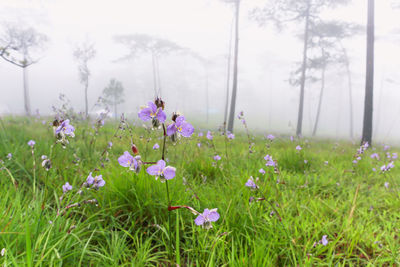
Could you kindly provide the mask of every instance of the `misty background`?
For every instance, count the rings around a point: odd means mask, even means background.
[[[145,34],[169,40],[192,52],[195,56],[184,53],[172,53],[158,58],[162,95],[168,113],[178,111],[184,114],[188,120],[214,130],[223,123],[226,88],[226,81],[229,47],[234,10],[232,5],[216,0],[119,0],[113,1],[83,0],[0,0],[0,23],[15,23],[32,27],[49,38],[44,50],[38,54],[40,61],[28,68],[30,97],[32,111],[39,110],[41,115],[52,115],[51,107],[59,103],[59,94],[64,93],[68,97],[76,110],[84,111],[84,89],[79,79],[78,67],[73,55],[74,47],[85,42],[93,43],[97,53],[95,58],[88,63],[91,74],[88,92],[90,113],[95,113],[97,108],[91,109],[112,77],[118,80],[124,85],[124,102],[118,108],[118,112],[123,112],[135,118],[140,106],[154,99],[151,55],[144,54],[130,60],[117,61],[130,53],[127,47],[115,40],[117,35]],[[299,87],[290,85],[289,80],[302,58],[303,43],[298,36],[302,34],[303,24],[288,23],[283,31],[277,31],[272,22],[261,28],[250,16],[250,10],[264,5],[264,0],[243,0],[241,4],[238,91],[236,106],[236,113],[243,111],[251,129],[264,133],[281,133],[295,135],[299,98]],[[400,143],[400,79],[398,74],[400,65],[400,9],[393,9],[393,0],[378,0],[375,5],[375,37],[374,135],[375,141]],[[325,88],[318,133],[318,137],[349,138],[349,98],[344,66],[340,65],[331,65],[327,67]],[[365,86],[365,74],[366,36],[365,31],[343,41],[349,55],[353,89],[354,136],[358,141],[362,128]],[[0,114],[24,114],[22,74],[21,69],[0,59]],[[367,0],[353,0],[350,4],[324,11],[320,17],[365,25],[367,21]],[[314,124],[320,90],[320,84],[307,82],[305,91],[303,135],[310,135]],[[236,118],[235,129],[242,130],[240,122]]]

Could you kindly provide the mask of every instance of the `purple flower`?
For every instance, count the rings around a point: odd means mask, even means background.
[[[384,185],[387,190],[389,187],[389,183],[387,182],[385,182]]]
[[[398,153],[392,153],[392,159],[394,160],[398,158]]]
[[[266,166],[269,167],[275,167],[276,164],[275,163],[273,159],[272,160],[272,156],[268,155],[267,154],[264,158],[267,162],[266,161]]]
[[[327,161],[325,161],[324,164],[327,165],[330,163]]]
[[[93,173],[90,173],[86,181],[87,185],[93,185],[91,186],[95,189],[99,189],[99,188],[104,186],[105,185],[105,181],[103,180],[102,175],[97,176],[93,177],[92,174]]]
[[[235,136],[233,133],[227,132],[227,138],[231,140],[232,140],[236,137]]]
[[[134,157],[127,151],[125,151],[123,155],[121,155],[118,159],[119,164],[123,167],[127,167],[131,170],[135,171],[137,173],[140,171],[142,163],[141,158],[139,155]]]
[[[388,145],[384,145],[384,146],[383,150],[386,151],[390,149],[390,146]]]
[[[322,240],[321,238],[320,243],[324,246],[326,246],[328,244],[327,235],[323,235]]]
[[[197,145],[200,149],[201,146],[201,143],[197,143]]]
[[[216,161],[222,160],[220,159],[222,158],[218,155],[216,155],[212,158]]]
[[[166,119],[166,115],[164,111],[163,111],[161,107],[159,108],[152,102],[148,102],[148,106],[140,110],[138,114],[139,118],[144,121],[148,121],[155,118],[156,119],[161,123],[164,123]]]
[[[206,137],[208,140],[213,140],[213,137],[210,131],[208,131]]]
[[[68,191],[72,190],[72,187],[67,181],[62,187],[64,193],[68,192]]]
[[[269,141],[273,141],[275,138],[275,136],[271,134],[270,133],[267,137],[267,138]]]
[[[294,141],[294,137],[292,136],[290,136],[291,143],[292,142]]]
[[[11,160],[12,158],[12,153],[8,153],[6,157],[7,157],[8,160]]]
[[[264,175],[266,173],[264,169],[261,168],[259,171],[259,173],[260,173]]]
[[[359,162],[357,160],[353,160],[353,164],[357,164]]]
[[[362,158],[360,156],[355,159],[358,161],[360,161]]]
[[[111,148],[113,145],[114,144],[110,141],[108,144],[108,148]]]
[[[203,213],[198,215],[198,216],[195,220],[195,224],[199,226],[201,225],[203,228],[208,229],[212,228],[212,226],[211,222],[213,222],[217,221],[220,217],[220,216],[217,211],[217,209],[213,209],[209,210],[210,209],[205,209]]]
[[[305,159],[304,162],[304,164],[307,164],[308,162],[309,161]]]
[[[189,137],[193,134],[194,130],[194,127],[189,123],[185,121],[185,117],[183,116],[178,116],[176,119],[176,121],[167,127],[167,135],[170,136],[176,133],[177,132],[181,134],[181,135],[185,137]]]
[[[76,135],[74,134],[75,128],[71,125],[69,124],[70,120],[68,119],[63,121],[62,122],[57,128],[56,127],[55,134],[65,133],[64,134],[68,136],[74,137]]]
[[[156,176],[156,180],[160,177],[161,182],[165,182],[163,181],[168,180],[175,178],[176,168],[170,166],[166,166],[166,164],[164,160],[159,160],[156,165],[153,165],[147,168],[147,170],[146,170],[149,175]]]
[[[372,168],[372,171],[376,172],[376,168]]]
[[[154,143],[153,150],[158,150],[159,148],[159,146],[157,142],[155,145]]]
[[[36,144],[34,140],[30,140],[30,142],[29,140],[27,144],[33,148],[35,144]]]
[[[203,132],[199,132],[198,135],[198,137],[202,137],[203,136]]]
[[[253,178],[254,177],[250,177],[246,183],[245,182],[245,186],[249,187],[253,189],[257,189],[258,187],[255,182]]]
[[[379,158],[379,154],[375,153],[373,153],[373,155],[372,153],[370,157],[373,159],[375,159],[379,160],[380,156]]]
[[[301,146],[299,145],[297,145],[296,148],[297,152],[298,151],[302,150]]]

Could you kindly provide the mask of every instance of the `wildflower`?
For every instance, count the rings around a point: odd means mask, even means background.
[[[266,166],[276,167],[275,166],[276,164],[275,163],[273,159],[272,160],[272,156],[268,155],[267,155],[263,158],[267,161]]]
[[[249,187],[253,189],[257,189],[258,187],[255,183],[255,182],[252,176],[251,176],[246,183],[245,186]],[[258,179],[257,177],[256,182]]]
[[[121,155],[118,159],[119,164],[123,167],[127,167],[131,170],[136,172],[137,173],[139,172],[143,163],[142,164],[141,158],[139,155],[134,157],[127,151],[125,151],[123,155]]]
[[[291,143],[292,142],[294,141],[294,137],[292,136],[290,136]]]
[[[318,242],[324,246],[326,246],[328,244],[327,235],[323,235],[322,239]]]
[[[302,150],[301,146],[299,145],[297,145],[296,148],[297,152],[298,151]]]
[[[201,143],[197,143],[197,145],[200,149],[201,146]]]
[[[386,151],[390,149],[390,146],[388,145],[384,145],[383,150]]]
[[[203,228],[208,229],[212,228],[212,226],[211,222],[213,222],[217,221],[220,217],[220,216],[218,213],[216,207],[215,209],[208,210],[210,209],[205,209],[203,213],[198,215],[198,216],[195,220],[195,224],[199,226],[201,225]]]
[[[222,158],[218,155],[216,155],[212,158],[216,161],[222,160],[220,159]]]
[[[113,144],[111,141],[109,142],[108,143],[108,148],[112,148]]]
[[[156,176],[156,180],[160,177],[161,182],[164,182],[165,180],[169,180],[174,178],[175,176],[176,168],[170,166],[166,166],[166,164],[164,160],[159,160],[156,165],[153,165],[147,168],[147,170],[146,170],[149,175]]]
[[[389,183],[387,182],[385,182],[384,185],[387,190],[389,187]]]
[[[36,144],[34,140],[30,140],[30,142],[29,140],[27,144],[30,146],[32,147],[30,148],[33,148],[35,144]]]
[[[159,146],[157,142],[155,145],[154,143],[153,150],[158,150],[159,148]]]
[[[210,131],[208,131],[206,137],[208,140],[213,140],[213,137]]]
[[[49,160],[51,159],[47,159],[46,155],[44,159],[41,164],[43,168],[47,171],[50,169],[51,169],[52,165],[51,161]],[[43,156],[44,156],[43,154],[42,158],[43,160]]]
[[[198,137],[202,137],[203,136],[203,132],[199,132],[198,135]]]
[[[398,158],[398,153],[392,153],[392,159],[394,160]]]
[[[13,155],[11,154],[13,153],[8,153],[6,157],[7,157],[8,160],[11,160]]]
[[[372,168],[372,171],[376,172],[376,168]]]
[[[102,175],[97,176],[93,177],[91,172],[87,178],[86,183],[86,184],[90,186],[91,184],[94,189],[99,189],[99,188],[104,186],[105,185],[105,181],[103,180]]]
[[[381,166],[381,171],[384,172],[388,171],[393,168],[394,168],[394,163],[392,162],[390,162],[386,165]]]
[[[325,161],[324,164],[327,165],[330,163],[327,161]]]
[[[261,168],[259,171],[259,173],[260,173],[264,175],[266,173],[264,169]]]
[[[270,133],[267,137],[267,138],[269,141],[273,141],[275,138],[275,136],[271,134]]]
[[[370,157],[373,159],[375,159],[379,160],[380,156],[379,158],[379,154],[375,153],[373,153],[373,155],[372,153]]]
[[[4,248],[3,247],[0,253],[1,256],[4,256],[6,252],[6,249]]]
[[[138,148],[137,149],[136,145],[132,144],[131,149],[132,151],[135,155],[139,153]]]
[[[231,140],[232,140],[236,137],[235,136],[233,133],[227,132],[227,138]]]
[[[183,116],[178,116],[173,124],[169,125],[167,128],[167,135],[170,136],[176,134],[174,133],[179,133],[183,136],[185,137],[189,137],[193,134],[194,130],[194,127],[189,123],[185,121],[185,117]]]
[[[75,129],[72,125],[68,124],[70,123],[70,120],[68,119],[63,121],[62,121],[60,125],[56,128],[55,133],[56,135],[61,134],[63,134],[67,136],[74,137],[75,135],[74,133]]]
[[[357,164],[359,162],[357,160],[353,160],[353,164]]]
[[[162,107],[158,107],[152,102],[148,102],[148,106],[144,108],[141,109],[138,114],[139,118],[144,121],[148,121],[152,119],[154,120],[152,121],[156,120],[161,123],[164,123],[166,119],[166,115]]]
[[[68,191],[72,190],[72,187],[67,181],[62,187],[64,193],[68,192]]]
[[[304,164],[308,164],[308,160],[305,159],[304,162]]]
[[[358,161],[360,161],[362,158],[360,156],[355,159]]]

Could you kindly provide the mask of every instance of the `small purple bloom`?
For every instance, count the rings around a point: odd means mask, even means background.
[[[260,173],[264,175],[266,173],[264,169],[261,168],[259,171],[259,173]]]
[[[75,129],[72,125],[68,124],[70,123],[70,120],[68,119],[66,120],[65,120],[56,128],[55,133],[56,134],[60,134],[61,132],[68,136],[74,137],[75,135],[74,133]]]
[[[392,159],[394,160],[398,158],[398,153],[392,153]]]
[[[95,189],[99,189],[99,188],[104,186],[105,185],[105,181],[103,180],[102,175],[97,176],[93,177],[92,174],[93,173],[90,173],[86,181],[87,185],[93,185],[91,186]]]
[[[174,178],[176,173],[176,168],[170,166],[166,166],[166,164],[164,160],[159,160],[156,165],[153,165],[147,168],[147,170],[146,170],[148,174],[156,177],[156,180],[160,177],[161,182],[164,182],[165,180],[169,180]]]
[[[384,145],[384,146],[383,150],[386,151],[390,149],[390,146],[388,145]]]
[[[110,141],[108,144],[108,148],[111,148],[113,145],[114,144]]]
[[[291,143],[292,142],[294,141],[294,137],[292,136],[290,136]]]
[[[299,145],[297,145],[296,148],[297,152],[298,151],[302,150],[301,146]]]
[[[304,162],[304,164],[308,164],[308,160],[305,159]]]
[[[10,160],[12,159],[12,153],[8,153],[7,155],[7,159]]]
[[[322,240],[321,238],[320,243],[324,246],[326,246],[328,244],[327,235],[323,235]]]
[[[142,164],[141,159],[141,158],[139,155],[134,157],[127,151],[125,151],[123,155],[121,155],[118,159],[119,164],[123,167],[127,167],[131,170],[135,171],[137,173],[139,172]]]
[[[387,190],[389,187],[389,183],[387,182],[385,182],[384,185]]]
[[[232,133],[228,132],[227,134],[227,138],[231,140],[233,140],[235,137],[236,136]]]
[[[159,148],[159,146],[157,142],[155,145],[154,143],[153,150],[158,150]]]
[[[210,131],[208,131],[206,137],[208,140],[213,140],[213,137]]]
[[[64,193],[68,192],[68,191],[72,190],[72,187],[67,181],[66,184],[65,183],[62,187]]]
[[[197,145],[200,149],[201,146],[201,143],[197,143]]]
[[[181,134],[181,135],[185,137],[189,137],[193,134],[194,130],[194,127],[189,123],[185,121],[185,117],[183,116],[179,116],[176,118],[176,122],[173,123],[167,127],[167,135],[170,136],[176,133],[177,132]]]
[[[372,153],[370,157],[373,159],[375,159],[379,160],[380,156],[379,158],[379,154],[375,153],[373,153],[373,155]]]
[[[327,165],[330,163],[327,161],[325,161],[324,164]]]
[[[376,168],[372,168],[372,171],[376,172]]]
[[[148,106],[140,110],[138,114],[139,118],[144,121],[148,121],[155,118],[156,119],[161,123],[164,123],[166,119],[166,115],[162,108],[157,108],[157,106],[152,102],[148,102]]]
[[[357,164],[359,162],[357,160],[353,160],[353,164]]]
[[[212,158],[216,161],[222,160],[220,159],[222,158],[218,155],[216,155]]]
[[[212,226],[211,222],[213,222],[217,221],[220,217],[220,216],[217,211],[217,209],[213,209],[209,210],[210,209],[205,209],[203,213],[198,215],[198,216],[195,220],[195,224],[199,226],[203,226],[203,228],[208,229],[212,228]]]
[[[273,159],[272,160],[272,156],[268,155],[267,154],[264,158],[267,162],[266,161],[266,166],[269,167],[275,167],[276,164],[275,163]]]
[[[249,187],[253,189],[257,189],[258,187],[255,182],[253,178],[254,177],[250,177],[246,183],[245,186]]]
[[[33,148],[35,144],[36,144],[34,140],[30,140],[30,142],[29,140],[27,144]]]
[[[198,135],[198,137],[202,137],[203,136],[203,132],[199,132]]]
[[[275,138],[275,136],[271,134],[270,133],[267,137],[267,138],[269,141],[273,141]]]

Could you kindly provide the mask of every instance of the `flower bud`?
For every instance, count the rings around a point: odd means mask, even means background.
[[[131,146],[132,151],[135,155],[139,153],[138,148],[137,149],[136,145],[132,144],[132,148]]]

